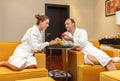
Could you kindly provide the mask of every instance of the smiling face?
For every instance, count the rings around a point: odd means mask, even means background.
[[[65,27],[67,31],[72,31],[75,27],[75,23],[73,22],[69,19],[68,18],[65,22]]]

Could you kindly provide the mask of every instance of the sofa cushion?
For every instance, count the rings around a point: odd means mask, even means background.
[[[95,47],[100,48],[100,43],[97,41],[90,41]]]
[[[23,79],[35,78],[42,77],[47,77],[48,75],[48,70],[46,68],[46,55],[43,53],[37,53],[33,54],[35,55],[37,62],[37,68],[29,69],[24,69],[21,71],[14,71],[9,68],[5,67],[0,67],[0,81],[13,81]],[[0,61],[5,61],[5,60],[7,61],[9,57],[10,56],[12,55],[16,47],[17,46],[22,42],[0,42]]]
[[[116,71],[102,72],[100,74],[100,81],[120,81],[120,70],[116,70]]]
[[[55,81],[55,80],[49,77],[43,77],[41,78],[35,78],[31,79],[19,80],[15,80],[18,81]]]
[[[100,65],[78,65],[78,71],[77,76],[80,76],[78,77],[77,77],[77,81],[99,81],[100,79],[100,72],[106,71],[106,69]],[[117,69],[120,70],[120,63],[114,63]]]
[[[15,71],[11,70],[8,68],[4,67],[0,67],[0,81],[14,81],[18,79],[25,79],[32,78],[43,77],[48,76],[48,72],[47,69],[43,68],[31,69],[24,69],[21,71]]]
[[[21,43],[19,42],[0,42],[0,61],[7,60],[8,60],[8,59],[13,53],[17,45]]]

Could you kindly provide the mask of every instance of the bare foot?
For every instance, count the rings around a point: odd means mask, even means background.
[[[116,68],[112,61],[110,61],[106,66],[107,71],[111,71],[116,70]]]

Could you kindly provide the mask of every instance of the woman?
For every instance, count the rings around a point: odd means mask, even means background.
[[[39,15],[35,15],[35,16],[37,20],[37,21],[36,25],[33,25],[33,27],[29,28],[23,37],[21,41],[22,43],[18,46],[17,47],[14,52],[12,56],[9,57],[8,61],[2,61],[0,62],[0,66],[6,66],[12,69],[13,70],[21,70],[25,68],[35,68],[37,64],[36,61],[35,57],[33,56],[35,51],[36,52],[43,50],[46,46],[56,44],[58,43],[54,40],[49,41],[51,42],[43,42],[42,39],[42,31],[46,29],[47,29],[47,28],[49,25],[49,18],[47,16],[41,15],[37,14]]]
[[[80,51],[81,51],[85,54],[84,57],[85,60],[83,61],[87,64],[101,64],[104,68],[105,66],[107,70],[116,70],[115,64],[114,66],[112,59],[106,54],[106,53],[99,49],[98,49],[91,44],[88,40],[87,32],[83,29],[78,29],[75,25],[75,21],[73,19],[69,18],[70,19],[66,19],[65,24],[65,25],[67,31],[65,33],[65,37],[62,39],[64,39],[66,44],[71,44],[75,46],[74,49]],[[120,60],[119,57],[118,60]]]

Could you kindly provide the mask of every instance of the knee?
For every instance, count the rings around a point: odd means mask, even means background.
[[[15,71],[19,71],[24,69],[24,65],[20,67],[21,68],[15,67],[14,68]]]
[[[24,69],[24,65],[20,66],[22,67],[17,67],[15,66],[11,68],[15,71],[20,71]]]

